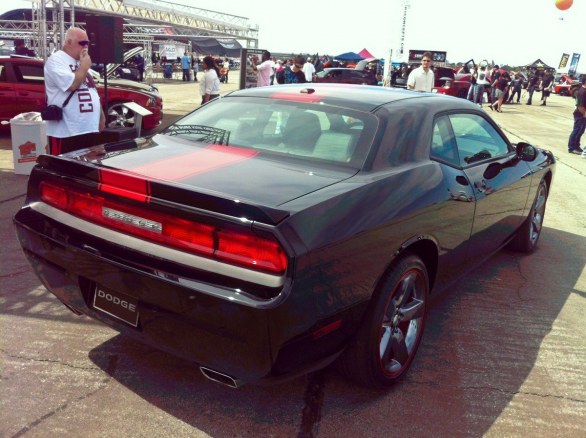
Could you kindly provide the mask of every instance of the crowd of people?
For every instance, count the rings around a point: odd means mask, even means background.
[[[255,57],[251,57],[249,61],[251,63],[253,70],[257,72],[257,86],[268,86],[278,84],[309,83],[314,80],[314,74],[324,68],[319,59],[315,61],[310,57],[306,58],[301,55],[287,59],[285,61],[272,57],[270,52],[265,50],[262,54],[259,62]]]
[[[525,77],[519,72],[509,72],[496,65],[489,69],[485,64],[469,70],[471,83],[467,98],[482,108],[485,98],[491,111],[501,112],[504,102],[520,104],[522,95],[527,95],[526,105],[533,105],[533,96],[536,91],[541,90],[541,106],[546,106],[554,85],[553,71],[547,70],[541,75],[536,72],[529,73],[526,93],[522,93]],[[284,62],[279,59],[275,61],[270,52],[266,50],[262,52],[261,59],[251,58],[252,69],[257,73],[257,86],[261,87],[279,84],[308,83],[312,81],[317,70],[327,68],[321,59],[314,61],[299,55]],[[422,55],[422,62],[420,66],[411,70],[407,75],[406,88],[414,91],[431,92],[435,84],[435,77],[432,65],[432,54],[427,52]],[[569,140],[568,151],[572,153],[583,153],[579,143],[586,126],[586,117],[584,107],[584,91],[586,87],[586,78],[583,77],[583,84],[578,93],[576,109],[574,113],[575,125]],[[201,87],[202,91],[202,104],[219,93],[219,70],[213,58],[208,56],[204,60],[204,82]]]

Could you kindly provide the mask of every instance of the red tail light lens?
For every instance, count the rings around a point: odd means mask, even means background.
[[[41,182],[40,187],[40,197],[42,201],[54,207],[92,222],[135,236],[200,255],[221,260],[256,270],[279,274],[284,273],[287,267],[287,258],[282,248],[276,240],[268,237],[261,237],[245,229],[236,231],[180,218],[112,201],[100,196],[64,188],[48,182]]]

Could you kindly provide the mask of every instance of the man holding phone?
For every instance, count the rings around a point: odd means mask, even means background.
[[[63,48],[50,56],[45,64],[44,70],[47,104],[62,107],[63,115],[61,120],[46,120],[50,154],[57,155],[90,146],[95,144],[95,135],[105,128],[105,116],[102,109],[99,96],[93,78],[88,72],[92,63],[88,50],[90,42],[86,33],[83,29],[72,27],[66,31]],[[68,99],[67,105],[63,106]]]

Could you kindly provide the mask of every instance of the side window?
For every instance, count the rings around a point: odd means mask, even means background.
[[[460,162],[455,140],[450,125],[449,120],[446,115],[435,120],[432,133],[431,152],[431,157],[440,161],[459,166]]]
[[[6,68],[4,64],[0,64],[0,83],[3,82],[7,82],[7,72]]]
[[[483,160],[507,155],[510,151],[507,143],[488,121],[479,115],[471,114],[453,114],[448,116],[451,123],[458,152],[460,164],[462,166],[466,166]]]
[[[44,73],[42,65],[22,64],[14,64],[15,72],[18,78],[19,82],[34,84],[44,84]]]

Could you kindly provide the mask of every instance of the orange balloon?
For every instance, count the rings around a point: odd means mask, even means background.
[[[565,10],[569,9],[572,5],[573,4],[573,0],[555,0],[555,4],[557,8],[561,10]]]

